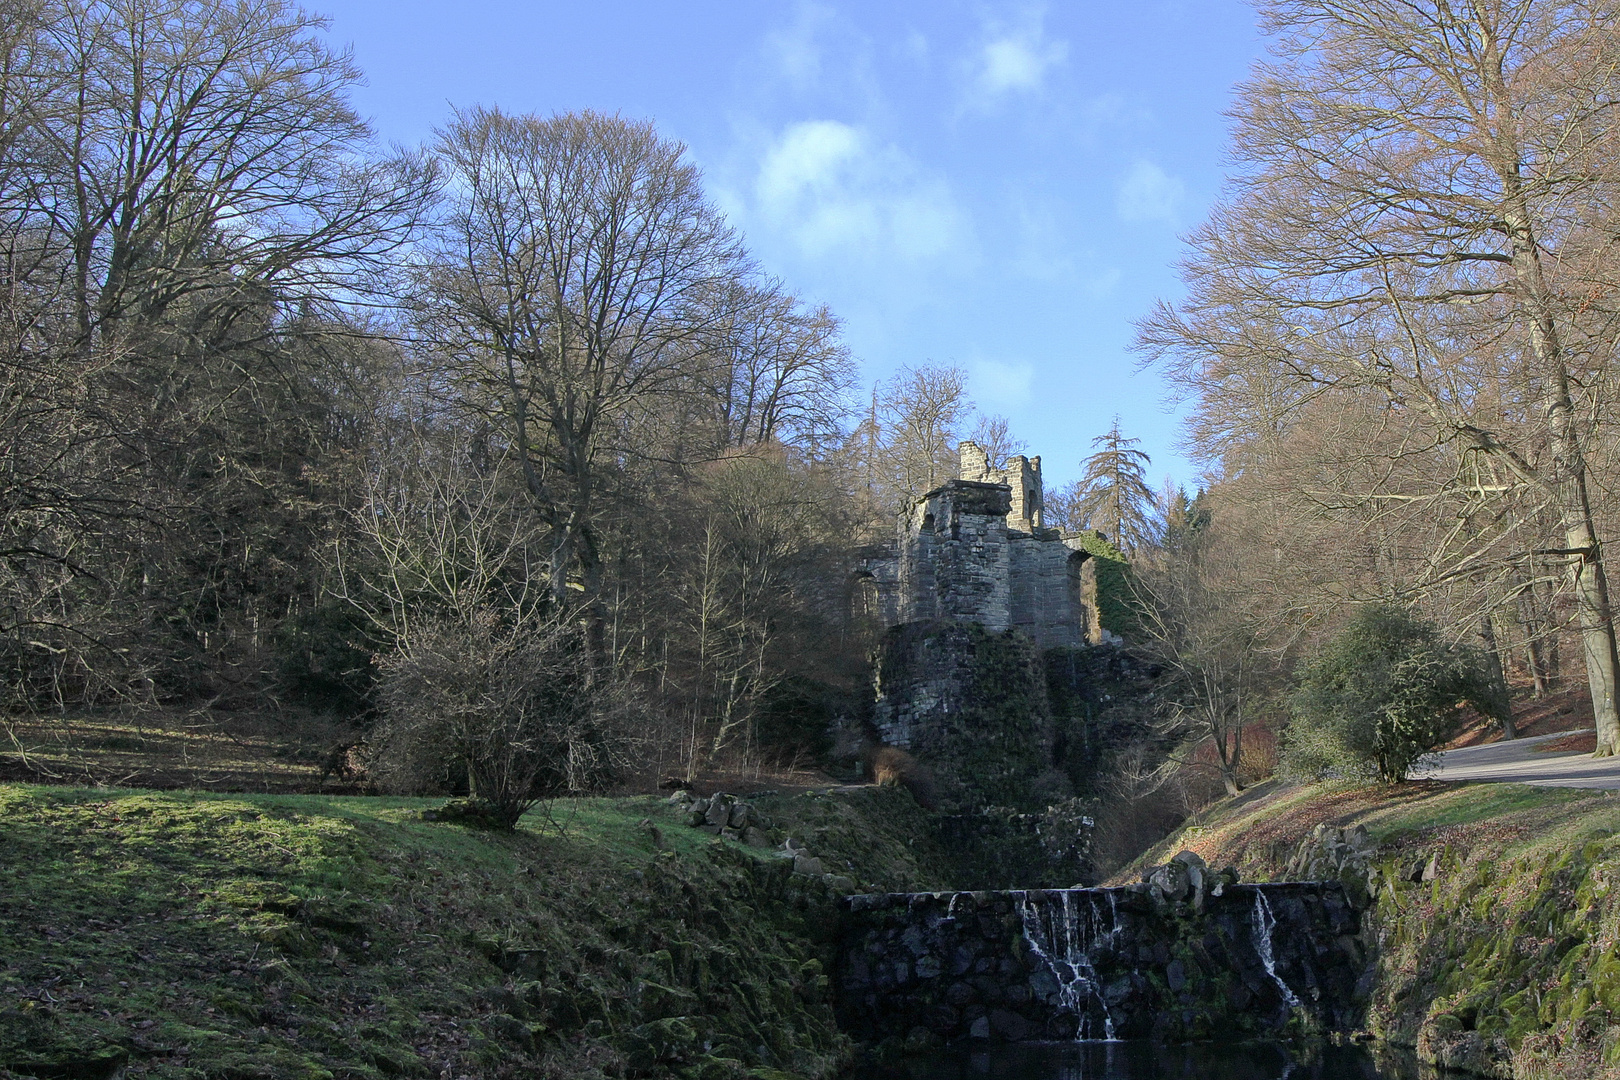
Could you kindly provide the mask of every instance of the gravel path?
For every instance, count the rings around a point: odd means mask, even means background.
[[[1517,782],[1542,786],[1605,789],[1620,789],[1620,757],[1596,758],[1581,752],[1535,753],[1535,745],[1569,735],[1565,732],[1445,751],[1410,771],[1410,778],[1446,781],[1478,781]]]

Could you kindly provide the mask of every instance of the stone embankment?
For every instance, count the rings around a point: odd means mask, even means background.
[[[865,895],[845,898],[845,928],[834,979],[841,1026],[855,1038],[877,1040],[894,1035],[1008,1040],[1150,1037],[1168,1041],[1286,1034],[1297,1030],[1350,1031],[1360,1026],[1372,983],[1362,936],[1361,906],[1339,881],[1238,885],[1234,871],[1212,872],[1190,851],[1170,863],[1150,870],[1139,884],[1118,888]]]
[[[687,814],[687,825],[713,835],[735,840],[756,848],[770,848],[774,845],[770,835],[771,822],[756,804],[735,795],[721,792],[705,797],[681,789],[670,796],[668,803]],[[841,893],[852,893],[856,886],[852,878],[825,870],[822,860],[787,836],[773,852],[777,857],[791,859],[793,874],[820,879],[830,888]]]

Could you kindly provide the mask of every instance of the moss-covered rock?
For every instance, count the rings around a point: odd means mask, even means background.
[[[888,632],[877,656],[877,722],[886,742],[906,749],[933,770],[943,806],[958,811],[993,805],[1037,809],[1068,794],[1067,785],[1053,767],[1053,729],[1046,695],[1045,672],[1034,644],[1018,631],[990,632],[979,624],[940,620],[896,627]]]

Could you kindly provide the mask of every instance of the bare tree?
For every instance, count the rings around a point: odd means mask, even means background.
[[[1008,458],[1027,449],[1027,442],[1013,436],[1009,422],[1006,418],[998,415],[979,415],[969,438],[984,450],[992,467],[1003,468]]]
[[[854,383],[854,364],[839,336],[839,322],[825,305],[809,308],[775,282],[756,283],[741,279],[731,283],[719,305],[718,336],[710,349],[714,361],[705,391],[717,410],[725,446],[745,446],[779,441],[821,446],[837,439],[849,405],[848,394]]]
[[[1281,679],[1278,661],[1240,596],[1245,590],[1241,565],[1246,553],[1204,524],[1197,529],[1177,531],[1163,545],[1135,560],[1129,581],[1136,601],[1139,643],[1167,668],[1161,695],[1170,708],[1166,721],[1169,735],[1191,752],[1206,744],[1212,747],[1226,794],[1239,794],[1245,729],[1265,718]]]
[[[458,406],[475,412],[510,449],[533,510],[546,525],[551,595],[563,605],[571,584],[582,586],[588,599],[601,593],[597,525],[610,463],[637,411],[651,398],[688,392],[706,345],[721,337],[723,307],[713,302],[750,269],[735,237],[703,194],[696,169],[684,159],[684,147],[659,138],[652,125],[589,112],[543,118],[478,108],[462,111],[439,135],[435,152],[449,174],[449,197],[436,241],[421,268],[425,298],[419,321],[430,364],[444,364],[442,387]]]
[[[16,663],[27,670],[32,655],[59,678],[76,665],[81,689],[111,673],[92,673],[89,655],[150,695],[155,669],[167,668],[175,687],[175,656],[208,644],[178,642],[234,599],[256,600],[221,550],[238,542],[245,508],[293,501],[282,481],[299,472],[318,386],[336,381],[311,339],[354,335],[353,321],[333,317],[335,309],[369,291],[382,264],[407,237],[432,179],[409,158],[380,158],[345,95],[359,75],[348,56],[325,45],[322,21],[278,0],[126,2],[19,0],[0,11],[0,376],[7,411],[0,547],[8,552],[0,622],[18,638]]]
[[[1586,462],[1591,433],[1614,337],[1611,229],[1616,183],[1612,114],[1620,56],[1620,17],[1608,4],[1523,0],[1455,5],[1434,0],[1292,0],[1261,5],[1275,54],[1242,89],[1234,151],[1241,167],[1228,199],[1192,238],[1186,303],[1161,309],[1141,325],[1141,348],[1201,403],[1209,434],[1264,429],[1304,403],[1326,396],[1375,392],[1390,410],[1416,412],[1459,466],[1441,476],[1527,493],[1559,516],[1559,537],[1511,554],[1567,559],[1581,627],[1601,755],[1613,754],[1620,742],[1615,628]],[[1437,574],[1449,574],[1483,549],[1459,535]]]
[[[967,396],[965,375],[959,368],[926,365],[918,367],[903,367],[880,387],[874,400],[880,471],[890,490],[891,508],[916,498],[957,474],[959,463],[956,449],[960,428],[973,411]]]
[[[602,679],[591,663],[577,608],[559,608],[550,601],[545,563],[532,559],[539,544],[533,515],[502,473],[464,439],[439,439],[417,430],[375,465],[369,499],[354,515],[365,546],[345,553],[340,578],[346,596],[377,627],[381,716],[369,738],[373,768],[390,788],[410,792],[453,789],[461,784],[507,828],[542,798],[588,791],[613,775],[629,743],[615,687]]]
[[[360,75],[347,54],[332,51],[322,39],[325,22],[279,0],[223,5],[200,0],[152,2],[48,1],[25,9],[19,23],[33,32],[11,40],[3,71],[6,138],[0,140],[0,202],[14,238],[26,236],[34,249],[61,251],[64,290],[81,352],[119,339],[121,326],[179,321],[173,331],[209,343],[234,329],[237,317],[260,306],[266,290],[286,302],[323,302],[363,281],[397,245],[423,197],[422,179],[407,160],[370,158],[370,132],[343,96]]]

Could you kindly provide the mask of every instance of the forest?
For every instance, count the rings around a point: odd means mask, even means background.
[[[363,740],[367,769],[387,789],[574,793],[745,764],[817,762],[828,752],[828,723],[863,706],[876,632],[850,591],[854,553],[892,533],[894,512],[954,473],[957,439],[973,437],[997,460],[1023,449],[1004,419],[976,409],[961,370],[926,358],[868,387],[831,311],[760,269],[680,144],[638,119],[587,112],[539,116],[464,104],[419,148],[381,146],[348,97],[363,72],[325,37],[321,17],[279,0],[3,0],[0,46],[0,657],[7,723],[156,711],[276,717],[319,747]],[[1510,696],[1589,690],[1599,755],[1616,752],[1618,651],[1603,543],[1617,520],[1614,400],[1620,11],[1605,3],[1286,0],[1259,5],[1273,48],[1232,105],[1232,176],[1210,219],[1187,237],[1185,294],[1139,322],[1138,362],[1168,376],[1188,413],[1187,444],[1207,472],[1185,488],[1151,481],[1148,460],[1116,423],[1071,488],[1047,495],[1048,527],[1103,530],[1130,560],[1131,644],[1167,670],[1154,763],[1135,758],[1124,787],[1202,768],[1233,790],[1272,769],[1405,771],[1379,747],[1390,726],[1431,745],[1464,702],[1511,729]],[[1314,700],[1367,649],[1383,648],[1400,700],[1369,734]]]

